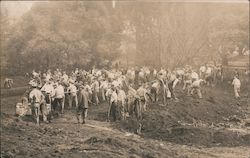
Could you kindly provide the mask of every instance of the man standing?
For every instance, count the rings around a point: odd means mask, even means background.
[[[45,99],[48,115],[49,115],[51,114],[51,110],[52,96],[54,93],[54,89],[52,85],[51,81],[46,81],[45,85],[41,88],[41,90],[44,94],[45,95]]]
[[[168,90],[170,91],[171,97],[176,100],[177,100],[177,99],[174,92],[175,87],[179,81],[179,80],[174,73],[170,73],[168,77]]]
[[[46,105],[44,98],[45,98],[41,91],[38,88],[37,90],[37,85],[38,84],[34,83],[33,82],[32,87],[33,88],[29,95],[29,98],[31,102],[32,109],[32,113],[36,121],[37,125],[39,125],[39,111],[41,110],[43,118],[43,121],[46,122],[47,122],[47,109],[45,103]]]
[[[108,114],[108,121],[110,121],[110,114],[112,115],[113,119],[113,121],[116,121],[116,111],[118,98],[116,90],[114,86],[112,84],[111,92],[112,90],[110,98],[110,102],[109,105],[110,103]]]
[[[187,71],[184,76],[184,83],[183,88],[184,92],[187,87],[187,93],[189,97],[190,93],[190,87],[192,83],[192,81],[191,70],[187,70]]]
[[[232,84],[234,87],[234,94],[236,99],[239,99],[240,97],[240,95],[239,95],[241,83],[237,76],[235,76],[233,80]]]
[[[77,98],[77,89],[75,85],[74,84],[73,80],[70,80],[70,84],[68,88],[69,100],[69,109],[72,109],[72,105],[74,100],[75,106],[76,108],[78,103]]]
[[[55,92],[54,99],[55,97],[54,102],[54,106],[53,110],[54,108],[54,112],[56,108],[60,108],[60,113],[63,114],[64,108],[64,99],[65,95],[64,92],[64,88],[61,84],[57,83],[55,85]]]
[[[87,117],[88,107],[88,92],[85,90],[83,85],[82,84],[79,88],[78,97],[77,115],[78,124],[79,122],[80,124],[80,119],[82,116],[82,124],[85,124],[85,118]]]
[[[204,65],[202,65],[199,70],[199,74],[201,79],[205,79],[206,66]]]
[[[117,102],[119,114],[119,118],[120,117],[123,119],[121,120],[125,120],[125,108],[126,96],[125,92],[121,89],[121,86],[118,86],[117,89],[117,101],[119,102]]]
[[[137,89],[137,93],[140,98],[140,104],[143,104],[139,107],[141,107],[141,110],[146,111],[146,100],[147,90],[145,89],[145,85],[138,85],[141,86]]]
[[[108,88],[108,83],[106,79],[104,78],[103,78],[100,85],[102,100],[102,101],[106,101],[106,99],[105,94]]]
[[[99,83],[96,77],[95,76],[94,81],[92,85],[93,93],[93,100],[96,105],[100,104],[99,103],[99,97],[98,97],[100,86],[99,88]]]

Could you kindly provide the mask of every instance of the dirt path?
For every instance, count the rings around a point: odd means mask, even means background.
[[[199,157],[204,158],[208,157],[229,158],[248,158],[250,154],[250,148],[241,146],[237,147],[218,147],[208,148],[180,145],[163,141],[146,138],[146,139],[137,135],[115,129],[111,123],[92,120],[88,120],[85,125],[77,124],[72,112],[67,112],[64,116],[56,119],[50,124],[43,124],[39,127],[31,123],[16,120],[11,116],[2,116],[3,121],[3,125],[1,128],[1,140],[2,152],[1,150],[2,157],[80,157],[100,157],[104,158],[109,157],[115,157],[113,158],[122,157],[126,158],[129,157],[133,158],[142,157],[162,157],[166,158],[169,157],[173,158],[186,157]]]

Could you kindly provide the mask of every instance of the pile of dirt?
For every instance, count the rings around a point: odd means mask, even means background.
[[[225,146],[229,147],[238,146],[242,145],[242,146],[246,145],[249,146],[250,144],[250,134],[240,134],[236,132],[221,130],[216,130],[205,128],[201,128],[189,127],[185,126],[185,127],[180,126],[180,127],[171,128],[171,130],[165,132],[163,131],[157,131],[153,133],[145,133],[144,137],[148,137],[156,139],[164,140],[180,144],[192,145],[196,145],[209,147],[218,146]]]
[[[90,138],[84,141],[84,143],[92,145],[108,145],[114,147],[118,149],[121,148],[119,149],[124,148],[128,148],[128,146],[119,140],[112,138],[102,138],[94,137],[90,137]]]
[[[250,134],[243,135],[232,131],[227,131],[223,128],[213,129],[212,126],[221,124],[231,126],[227,124],[238,125],[245,117],[245,112],[242,107],[246,106],[247,98],[240,100],[242,101],[232,99],[226,95],[222,95],[217,92],[209,92],[208,89],[206,98],[200,99],[192,97],[189,97],[179,91],[176,95],[180,97],[179,101],[169,100],[167,106],[159,106],[159,104],[152,104],[148,106],[148,110],[143,113],[142,126],[142,134],[144,137],[174,142],[180,144],[194,145],[209,146],[207,147],[216,146],[227,146],[250,145]],[[131,132],[135,132],[138,126],[136,119],[133,116],[124,121],[118,122],[115,126],[120,129]]]

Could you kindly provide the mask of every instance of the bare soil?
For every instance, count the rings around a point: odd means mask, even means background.
[[[232,89],[223,88],[205,88],[203,91],[204,98],[200,99],[188,97],[181,91],[179,86],[177,90],[178,101],[169,100],[167,106],[162,106],[158,103],[149,105],[147,111],[143,113],[142,128],[142,134],[138,135],[134,134],[136,122],[133,116],[125,121],[111,122],[113,123],[106,122],[107,116],[107,104],[102,104],[98,106],[91,106],[89,110],[89,117],[85,124],[76,124],[75,111],[66,111],[65,114],[56,118],[49,124],[42,124],[38,126],[34,124],[29,116],[21,118],[14,116],[14,104],[21,98],[15,97],[9,97],[1,98],[1,157],[66,157],[64,158],[73,157],[96,157],[107,158],[112,157],[137,158],[141,157],[146,158],[169,158],[191,158],[195,157],[204,158],[210,157],[227,158],[250,158],[250,109],[248,87],[243,88],[240,101],[233,98]]]

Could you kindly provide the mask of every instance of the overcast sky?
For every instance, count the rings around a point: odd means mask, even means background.
[[[9,10],[9,15],[12,20],[17,19],[19,18],[31,8],[34,3],[36,3],[36,1],[1,1],[1,10],[2,8],[2,7],[7,8],[8,12]],[[210,2],[214,3],[218,2],[221,3],[248,3],[248,0],[146,0],[144,1],[150,2],[154,1],[169,2]],[[132,2],[134,0],[130,0],[132,4]],[[61,1],[57,2],[60,3],[60,2]],[[116,0],[118,1],[120,0]],[[245,4],[247,5],[249,4]]]
[[[9,15],[11,19],[18,19],[20,17],[30,9],[33,3],[34,5],[35,1],[1,1],[1,9],[4,8],[6,8],[8,11]]]

